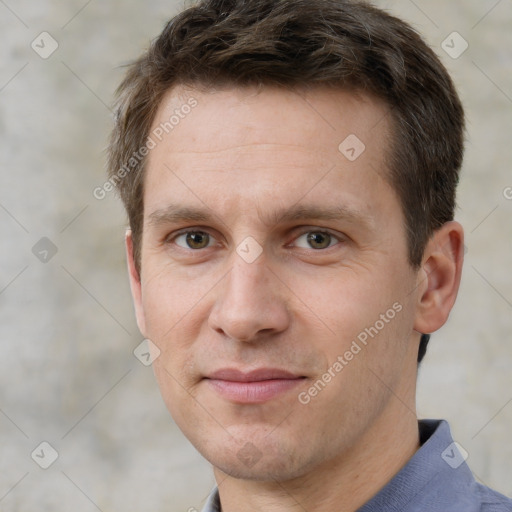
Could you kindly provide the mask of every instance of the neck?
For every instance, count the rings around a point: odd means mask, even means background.
[[[419,447],[419,437],[417,419],[414,410],[405,406],[398,400],[394,400],[394,406],[384,411],[377,421],[366,431],[357,444],[349,450],[323,463],[307,474],[290,481],[274,482],[235,479],[215,468],[215,476],[218,483],[222,508],[222,512],[248,512],[258,510],[273,512],[307,511],[312,512],[353,512],[363,505],[391,480],[394,475],[401,469],[414,454]]]

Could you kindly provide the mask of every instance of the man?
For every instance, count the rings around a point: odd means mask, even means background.
[[[433,52],[407,24],[367,4],[340,0],[205,0],[172,19],[147,52],[133,64],[119,89],[118,115],[109,150],[110,181],[117,185],[131,224],[126,239],[130,280],[139,329],[151,342],[155,371],[163,397],[177,425],[213,466],[218,487],[210,496],[204,511],[302,510],[313,511],[512,511],[511,500],[475,482],[444,421],[418,421],[415,409],[416,369],[425,352],[429,334],[445,324],[458,292],[463,261],[463,228],[453,220],[456,186],[463,153],[463,110],[449,76]]]

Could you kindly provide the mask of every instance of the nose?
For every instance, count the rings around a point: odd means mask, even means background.
[[[254,342],[286,330],[290,322],[289,312],[284,294],[285,288],[276,275],[266,264],[262,256],[256,262],[248,263],[237,257],[235,262],[219,290],[219,296],[212,307],[209,318],[209,326],[218,333],[233,340],[248,342]]]

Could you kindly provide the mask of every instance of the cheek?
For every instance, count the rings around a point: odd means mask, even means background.
[[[407,293],[407,279],[398,280],[393,278],[391,272],[369,273],[338,270],[335,278],[322,280],[321,284],[305,280],[295,281],[302,284],[293,290],[300,297],[304,297],[303,301],[311,312],[309,327],[313,326],[324,333],[322,344],[316,343],[316,348],[324,353],[329,369],[341,355],[346,366],[342,374],[350,374],[351,379],[357,381],[362,373],[368,379],[369,368],[393,382],[393,372],[401,370],[414,320],[411,294]],[[337,380],[343,380],[346,376]]]
[[[153,368],[163,401],[174,420],[181,428],[184,423],[186,426],[186,418],[195,402],[191,399],[191,395],[187,391],[191,385],[186,374],[182,372],[180,368],[183,365],[171,366],[169,358],[163,353],[158,359],[153,362]]]
[[[161,272],[152,279],[148,280],[143,288],[143,298],[146,326],[146,336],[160,349],[160,354],[153,364],[154,370],[167,406],[171,408],[171,396],[173,402],[181,402],[180,396],[184,389],[188,389],[196,383],[195,354],[197,350],[197,345],[201,338],[200,333],[206,316],[207,298],[194,286],[194,282],[185,282]]]
[[[144,309],[148,336],[162,341],[170,338],[177,337],[177,333],[182,330],[180,324],[188,322],[193,318],[205,293],[197,279],[187,276],[180,276],[178,272],[161,264],[160,270],[151,272],[143,276],[142,287],[142,301]],[[153,268],[160,268],[154,263]]]
[[[376,283],[376,278],[368,273],[356,273],[350,270],[342,269],[336,269],[333,273],[320,280],[316,279],[305,280],[296,278],[293,290],[295,294],[324,326],[326,333],[330,332],[334,338],[347,341],[357,336],[357,334],[379,319],[379,315],[391,308],[397,294],[393,294],[389,283],[384,284]]]

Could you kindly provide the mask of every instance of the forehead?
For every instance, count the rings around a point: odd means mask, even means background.
[[[388,107],[382,100],[355,90],[347,90],[324,86],[310,89],[287,89],[274,87],[250,88],[195,89],[179,86],[170,90],[163,96],[153,122],[152,132],[163,128],[162,138],[168,140],[179,138],[179,150],[206,151],[210,149],[217,151],[234,145],[275,143],[297,145],[306,150],[316,150],[331,156],[338,148],[336,142],[346,135],[357,135],[367,145],[371,145],[376,153],[381,147],[381,139],[386,139],[391,120]]]
[[[148,155],[145,182],[145,216],[155,210],[165,208],[168,202],[176,203],[176,195],[215,209],[227,204],[229,196],[233,208],[244,210],[244,206],[273,202],[294,202],[314,188],[318,200],[333,194],[337,190],[352,201],[359,211],[364,206],[371,211],[380,187],[386,186],[382,178],[386,174],[385,163],[390,121],[386,105],[373,97],[350,91],[321,88],[306,91],[302,90],[231,88],[204,91],[181,87],[170,91],[164,96],[154,120],[150,135],[157,142]]]

